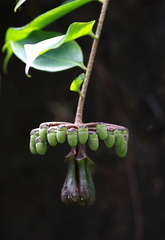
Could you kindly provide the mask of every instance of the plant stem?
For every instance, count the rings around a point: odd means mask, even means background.
[[[96,53],[99,40],[101,32],[102,29],[105,16],[109,1],[110,0],[104,0],[103,3],[101,11],[99,18],[98,25],[97,24],[96,34],[95,34],[97,38],[93,40],[92,48],[90,54],[89,60],[88,62],[87,69],[84,81],[82,86],[81,95],[79,96],[79,100],[78,102],[76,115],[75,119],[75,123],[82,123],[84,104],[86,96],[86,94],[90,77],[93,66],[94,61]]]

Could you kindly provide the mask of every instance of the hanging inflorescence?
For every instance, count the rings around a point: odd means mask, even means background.
[[[122,158],[127,154],[128,136],[129,134],[128,129],[122,126],[99,122],[79,124],[75,124],[67,122],[47,122],[40,124],[39,128],[33,129],[30,134],[30,150],[32,154],[37,154],[44,155],[47,150],[47,144],[48,144],[54,147],[59,143],[61,144],[67,141],[71,148],[70,153],[66,156],[65,161],[68,165],[68,170],[67,174],[61,193],[61,201],[67,204],[74,202],[87,206],[92,205],[95,200],[95,189],[91,174],[90,168],[93,163],[91,159],[86,154],[85,146],[88,145],[90,149],[94,151],[98,149],[99,145],[99,139],[105,142],[106,147],[110,148],[115,147],[117,155]]]

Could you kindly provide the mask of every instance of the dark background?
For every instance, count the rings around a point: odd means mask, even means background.
[[[34,156],[29,153],[29,132],[45,121],[69,121],[73,122],[78,98],[77,94],[69,91],[70,82],[82,71],[77,68],[58,73],[47,73],[31,69],[32,78],[27,78],[24,74],[24,64],[14,56],[9,63],[8,74],[2,74],[2,64],[5,54],[0,54],[1,72],[1,82],[0,89],[1,93],[0,134],[0,240],[52,240],[56,239],[103,240],[165,240],[165,158],[165,19],[165,1],[145,0],[111,0],[109,5],[89,86],[84,115],[84,122],[101,121],[123,125],[130,129],[129,153],[125,159],[119,159],[113,150],[107,150],[102,142],[98,152],[87,151],[95,163],[93,179],[95,183],[97,196],[96,201],[92,207],[84,207],[74,204],[66,206],[60,201],[60,193],[67,170],[63,160],[70,150],[67,144],[59,145],[55,148],[49,147],[46,156]],[[13,13],[15,0],[1,0],[0,4],[1,26],[0,45],[3,46],[6,29],[11,26],[19,27],[24,25],[43,12],[59,5],[61,1],[45,0],[27,0],[19,13]],[[70,23],[76,21],[87,21],[98,19],[101,3],[94,2],[82,7],[59,20],[46,29],[65,32]],[[92,41],[89,37],[84,37],[78,41],[82,48],[85,56],[85,63],[87,63]]]

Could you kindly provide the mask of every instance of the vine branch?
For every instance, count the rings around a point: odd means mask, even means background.
[[[79,96],[79,100],[78,102],[76,115],[75,119],[75,123],[82,123],[83,115],[84,104],[86,96],[86,94],[90,77],[92,71],[93,65],[94,62],[97,49],[99,40],[101,33],[105,17],[105,16],[107,9],[109,1],[110,0],[104,0],[103,3],[100,14],[96,31],[96,39],[93,40],[93,42],[90,54],[89,60],[87,65],[87,69],[84,81],[82,86],[81,95]]]

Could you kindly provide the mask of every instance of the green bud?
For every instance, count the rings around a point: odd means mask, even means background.
[[[56,129],[57,128],[51,127],[47,129],[47,137],[48,143],[52,146],[56,146],[57,144]]]
[[[73,147],[77,146],[78,141],[77,130],[75,128],[72,128],[68,129],[67,135],[67,139],[70,146]]]
[[[37,137],[36,140],[36,150],[38,154],[43,155],[46,153],[47,149],[47,143],[42,141],[41,141],[40,137]]]
[[[88,138],[88,128],[85,126],[80,126],[78,129],[78,137],[80,144],[85,144],[87,142]]]
[[[39,129],[38,128],[36,129],[31,130],[30,135],[30,143],[32,147],[35,147],[35,143],[36,145],[35,140],[39,135]]]
[[[104,140],[105,144],[108,148],[112,148],[114,146],[115,142],[115,136],[113,132],[114,131],[107,131],[107,138]]]
[[[56,134],[57,138],[57,141],[62,144],[63,143],[66,141],[66,133],[67,129],[64,125],[60,125],[57,129],[57,136]]]
[[[41,124],[39,128],[39,134],[41,141],[46,142],[47,140],[47,130],[49,126],[47,125],[49,124]]]
[[[129,137],[129,131],[127,130],[123,130],[123,135],[125,140],[128,141]]]
[[[35,140],[37,136],[38,135],[31,135],[30,138],[30,143],[34,148],[35,146]]]
[[[29,145],[30,151],[32,154],[37,154],[36,147],[31,144],[31,141]]]
[[[98,135],[101,140],[105,140],[107,137],[107,129],[105,124],[103,123],[98,123],[96,126],[96,131]]]
[[[90,149],[94,151],[98,149],[99,143],[98,134],[95,132],[91,132],[90,134],[89,132],[88,144],[90,148]]]
[[[115,144],[117,147],[121,145],[124,139],[123,135],[121,130],[116,130],[114,131],[115,139]]]
[[[127,145],[127,141],[125,140],[123,140],[122,144],[118,147],[116,147],[116,152],[119,157],[124,158],[126,156],[128,147]]]
[[[125,140],[123,140],[122,144],[118,147],[117,148],[119,152],[125,152],[125,151],[127,148],[127,141]]]

